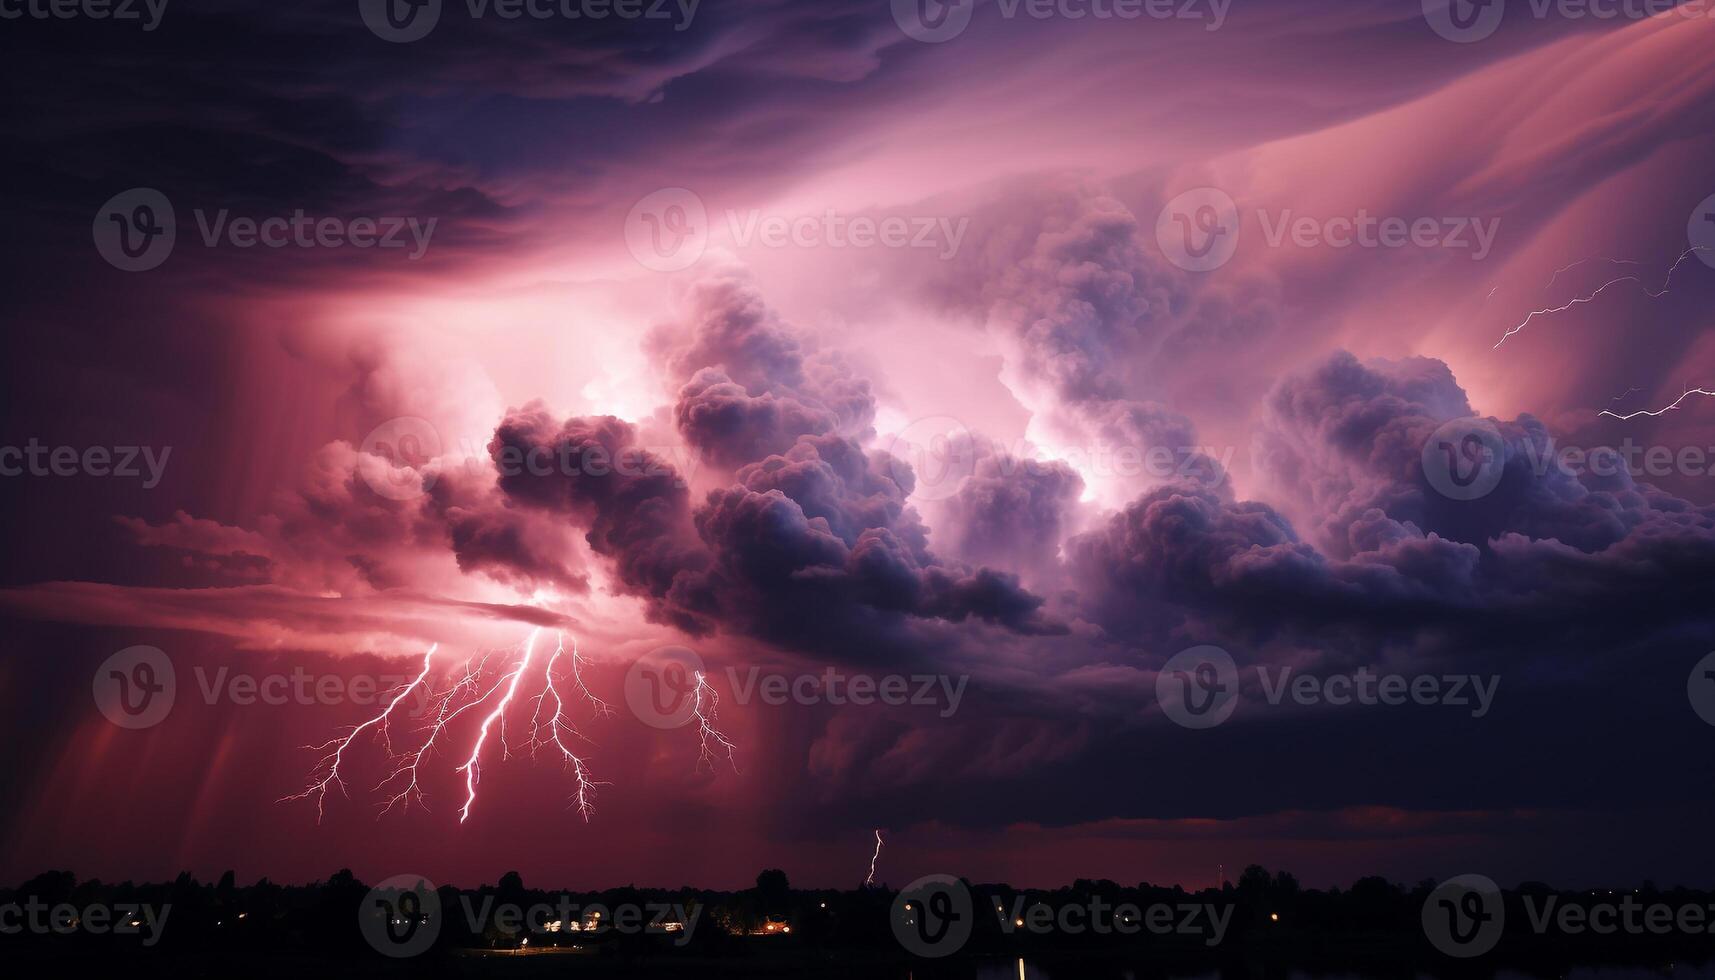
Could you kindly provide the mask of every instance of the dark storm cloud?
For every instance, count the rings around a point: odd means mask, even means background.
[[[116,520],[136,545],[180,556],[198,585],[237,585],[262,581],[316,592],[347,589],[355,578],[369,588],[381,590],[421,586],[424,562],[452,555],[460,572],[480,574],[524,591],[548,586],[571,592],[588,591],[571,530],[560,521],[515,505],[497,490],[492,472],[457,463],[430,465],[418,473],[402,468],[389,473],[396,486],[410,486],[410,494],[379,495],[372,484],[385,460],[364,457],[343,442],[324,446],[297,487],[280,494],[258,530],[230,526],[181,511],[160,523],[124,516]]]
[[[1342,351],[1309,372],[1286,379],[1270,395],[1258,444],[1258,465],[1285,497],[1324,515],[1316,531],[1331,553],[1345,557],[1376,550],[1377,543],[1404,534],[1433,534],[1488,550],[1492,541],[1510,536],[1560,545],[1584,554],[1599,554],[1630,540],[1634,546],[1665,534],[1701,539],[1715,526],[1715,511],[1674,497],[1636,479],[1610,450],[1594,450],[1591,462],[1578,467],[1562,466],[1548,427],[1530,415],[1490,422],[1504,445],[1503,473],[1492,491],[1472,501],[1453,500],[1437,492],[1423,477],[1424,448],[1442,423],[1472,415],[1466,396],[1444,363],[1426,358],[1362,363]]]
[[[1059,544],[1070,530],[1071,515],[1083,490],[1083,480],[1066,462],[1021,459],[999,449],[981,454],[971,473],[947,502],[935,528],[936,538],[950,553],[966,559],[1005,568],[1034,571],[1051,568],[1057,563]]]
[[[325,285],[327,276],[401,275],[397,254],[347,249],[186,248],[201,231],[192,211],[261,220],[302,211],[311,219],[407,215],[438,222],[423,264],[465,273],[487,259],[500,260],[521,241],[565,232],[544,215],[557,206],[612,221],[597,203],[636,195],[624,185],[636,162],[683,140],[719,142],[769,101],[790,102],[775,80],[785,77],[851,81],[873,71],[879,47],[904,41],[884,9],[854,2],[814,7],[764,0],[700,4],[686,29],[651,18],[503,18],[492,3],[475,19],[464,0],[447,0],[434,32],[414,44],[387,43],[364,26],[356,0],[283,5],[215,1],[171,5],[158,29],[143,33],[105,22],[20,23],[1,40],[0,79],[10,96],[0,114],[9,137],[0,159],[10,177],[0,195],[9,216],[0,241],[24,263],[22,301],[63,271],[69,255],[81,267],[89,255],[90,216],[111,196],[134,186],[158,189],[174,204],[181,245],[161,275],[200,288],[216,276]],[[734,98],[755,80],[768,80],[762,92]],[[664,101],[666,89],[693,76],[698,78]]]
[[[500,490],[516,503],[567,515],[584,530],[591,550],[615,563],[620,583],[627,592],[647,599],[652,617],[695,633],[707,632],[714,607],[706,588],[693,582],[709,564],[709,556],[697,538],[690,519],[689,490],[669,463],[637,444],[636,428],[613,416],[554,420],[540,403],[510,413],[497,428],[488,449],[500,473]]]
[[[1715,513],[1619,474],[1576,475],[1538,466],[1547,432],[1535,419],[1491,420],[1504,441],[1502,480],[1490,495],[1466,502],[1442,498],[1423,477],[1422,446],[1441,423],[1469,415],[1468,399],[1444,364],[1430,359],[1361,362],[1341,351],[1279,383],[1270,395],[1260,449],[1272,474],[1328,514],[1338,550],[1301,538],[1285,515],[1267,503],[1239,501],[1198,482],[1176,481],[1145,491],[1095,531],[1073,536],[1064,548],[1071,591],[1060,595],[1100,631],[1092,637],[1075,625],[1071,644],[1033,644],[1031,658],[1070,654],[1081,667],[1014,687],[998,672],[975,688],[961,716],[934,730],[888,730],[882,722],[842,733],[851,790],[898,819],[927,807],[955,825],[990,826],[996,815],[1060,825],[1117,814],[1234,818],[1295,808],[1383,805],[1418,811],[1534,807],[1556,812],[1631,806],[1638,800],[1707,807],[1668,745],[1693,736],[1697,723],[1684,704],[1685,670],[1706,651],[1715,623],[1703,594],[1715,570]],[[1301,710],[1267,704],[1251,670],[1260,665],[1324,677],[1361,668],[1418,676],[1457,672],[1491,679],[1502,690],[1494,713],[1479,720],[1439,709]],[[1188,732],[1151,713],[1153,673],[1170,653],[1203,642],[1221,645],[1237,659],[1246,695],[1232,721],[1213,731]],[[1050,765],[1035,757],[1027,740],[1016,742],[1018,774],[978,772],[948,788],[928,774],[950,771],[972,730],[1059,733]],[[1147,755],[1138,779],[1114,779],[1116,745],[1123,758]],[[1590,773],[1603,773],[1603,788],[1591,790]]]
[[[1267,408],[1264,466],[1281,486],[1271,504],[1235,501],[1218,473],[1130,490],[1126,507],[1065,549],[1070,585],[1045,602],[1002,571],[1043,571],[1072,526],[1079,481],[1065,465],[988,459],[929,531],[911,509],[911,472],[866,442],[876,407],[867,380],[769,313],[753,286],[716,279],[661,346],[678,433],[719,470],[720,486],[701,500],[627,422],[522,408],[502,419],[490,449],[503,474],[444,472],[425,498],[394,502],[362,483],[351,447],[335,443],[312,462],[310,481],[254,531],[188,515],[221,513],[214,489],[254,479],[220,453],[163,512],[116,528],[236,589],[230,593],[53,583],[0,597],[11,612],[128,627],[138,622],[255,637],[279,622],[331,637],[316,649],[351,650],[352,619],[379,633],[397,623],[428,560],[524,589],[584,586],[580,538],[655,618],[694,632],[760,638],[821,658],[874,663],[892,656],[978,674],[966,712],[946,724],[879,712],[820,715],[809,767],[775,767],[758,809],[815,797],[814,833],[877,815],[905,826],[930,814],[970,826],[1142,813],[1189,817],[1360,804],[1588,807],[1708,795],[1637,721],[1687,716],[1681,654],[1708,641],[1711,512],[1630,480],[1539,475],[1519,462],[1548,432],[1532,418],[1496,423],[1508,442],[1508,472],[1490,499],[1450,502],[1424,485],[1418,454],[1429,431],[1470,406],[1439,361],[1365,364],[1342,355],[1278,387]],[[882,4],[706,1],[689,31],[619,23],[471,21],[456,0],[432,38],[391,46],[363,29],[353,0],[301,5],[187,3],[147,38],[98,29],[5,34],[7,229],[18,362],[6,400],[13,422],[71,416],[153,426],[184,419],[162,443],[261,446],[274,413],[232,403],[233,322],[184,308],[252,280],[241,258],[183,260],[103,296],[113,273],[89,253],[89,215],[116,189],[151,184],[190,206],[442,215],[429,261],[510,256],[548,202],[630,201],[614,184],[726,171],[759,181],[855,161],[838,139],[899,142],[898,132],[854,120],[881,100],[840,88],[878,68],[880,48],[901,42]],[[1133,214],[1095,194],[1032,210],[1009,199],[960,296],[1011,347],[1008,370],[1042,415],[1089,442],[1189,446],[1208,417],[1183,391],[1231,383],[1222,361],[1276,326],[1278,298],[1263,284],[1191,279],[1162,264]],[[1429,36],[1412,8],[1332,36],[1292,10],[1246,54],[1173,69],[1203,81],[1164,111],[1234,144],[1316,131],[1361,107],[1446,85],[1450,60],[1498,59],[1513,41],[1456,48]],[[1376,662],[1393,655],[1507,673],[1509,708],[1487,728],[1411,715],[1240,719],[1217,733],[1183,733],[1150,714],[1149,668],[1193,642],[1223,642],[1243,662]],[[45,529],[42,548],[16,547],[13,574],[39,581],[72,557],[103,562],[78,573],[162,583],[83,529],[90,511],[136,513],[137,500],[87,499],[79,513],[17,507]],[[1113,92],[1159,91],[1078,50],[1018,76],[1044,92],[1083,63]],[[1617,158],[1653,153],[1597,118],[1578,169],[1605,180]],[[336,292],[351,258],[306,255],[258,277],[320,276]],[[907,82],[941,97],[984,28],[944,53],[951,68]],[[1669,114],[1643,96],[1633,101],[1656,129],[1678,129],[1709,102]],[[484,615],[561,625],[541,608],[495,606]],[[555,465],[543,476],[503,464],[539,448]],[[550,234],[579,233],[576,207],[552,212]],[[1423,159],[1449,182],[1483,167]],[[1019,22],[1019,34],[1046,52],[1040,25]],[[1559,185],[1519,179],[1545,200]],[[71,684],[87,712],[87,675]],[[791,753],[799,740],[758,739]]]
[[[689,444],[705,453],[713,464],[728,469],[769,455],[788,451],[800,435],[825,433],[835,427],[833,415],[816,409],[793,397],[766,392],[754,396],[716,369],[705,369],[697,373],[681,390],[674,410],[676,426]]]
[[[571,592],[588,591],[588,578],[577,565],[569,530],[524,508],[513,507],[499,494],[490,474],[455,465],[439,473],[429,492],[427,508],[444,522],[449,543],[462,571],[483,573],[525,591],[547,584]]]
[[[942,561],[930,550],[928,529],[908,502],[914,479],[906,463],[862,444],[875,408],[867,384],[834,352],[806,352],[801,336],[777,318],[745,275],[722,269],[699,281],[689,293],[685,321],[656,330],[648,346],[665,363],[669,382],[682,381],[673,417],[690,447],[731,478],[694,505],[682,475],[658,455],[640,447],[635,427],[614,418],[573,418],[557,424],[541,406],[528,406],[502,421],[490,446],[503,491],[516,502],[564,513],[587,533],[593,551],[615,562],[624,590],[647,599],[652,617],[702,634],[719,628],[808,652],[871,657],[909,654],[918,645],[910,620],[983,621],[1027,635],[1060,629],[1041,614],[1042,599],[1027,592],[1014,575]],[[614,464],[598,474],[582,464],[532,472],[530,460],[589,460],[593,455]]]
[[[1193,484],[1166,485],[1144,493],[1098,530],[1068,543],[1069,564],[1092,615],[1121,638],[1203,629],[1205,635],[1318,644],[1321,629],[1336,625],[1372,645],[1406,646],[1421,640],[1420,629],[1515,639],[1518,657],[1547,656],[1570,635],[1671,633],[1708,627],[1709,615],[1691,595],[1715,570],[1715,512],[1640,484],[1623,472],[1606,476],[1569,473],[1552,464],[1545,429],[1531,418],[1493,423],[1505,442],[1503,477],[1492,494],[1469,501],[1450,500],[1433,490],[1423,473],[1423,446],[1441,423],[1468,415],[1467,399],[1443,364],[1429,359],[1362,363],[1342,351],[1307,373],[1283,380],[1271,396],[1259,454],[1264,468],[1330,518],[1318,529],[1330,544],[1326,552],[1300,537],[1287,519],[1266,503],[1232,501]]]
[[[683,320],[653,330],[645,347],[664,362],[667,383],[679,386],[674,411],[675,424],[689,445],[728,472],[746,463],[789,451],[799,437],[833,433],[864,436],[874,418],[875,402],[869,386],[837,352],[806,350],[801,338],[769,308],[753,280],[740,268],[718,268],[698,278],[686,298]]]
[[[560,511],[587,530],[591,549],[613,561],[625,590],[647,599],[653,618],[700,634],[723,627],[810,652],[878,655],[873,644],[912,644],[901,616],[957,621],[975,618],[1029,633],[1052,627],[1038,617],[1041,600],[1024,592],[1013,576],[938,563],[925,548],[923,528],[899,489],[857,445],[839,437],[803,438],[783,457],[768,457],[738,471],[743,484],[713,491],[694,512],[683,480],[667,462],[636,446],[636,428],[618,419],[569,419],[558,425],[539,407],[526,407],[502,421],[489,448],[502,471],[501,489],[519,503]],[[611,471],[565,466],[534,473],[517,462],[539,458],[588,458],[614,460]]]
[[[887,472],[891,467],[840,436],[802,437],[785,456],[773,455],[739,470],[739,484],[712,491],[693,511],[683,479],[667,462],[637,446],[635,427],[614,418],[574,418],[556,424],[540,406],[528,406],[503,420],[489,449],[502,472],[501,489],[517,502],[563,513],[586,531],[592,550],[614,562],[622,588],[647,600],[651,617],[698,634],[723,629],[819,654],[885,656],[915,645],[904,617],[958,621],[974,618],[1028,633],[1054,628],[1039,615],[1042,600],[1023,591],[1014,576],[939,562],[927,549],[924,529]],[[531,472],[528,459],[613,459],[612,469],[572,466]]]
[[[1102,462],[1084,472],[1103,502],[1112,506],[1161,481],[1140,464],[1152,451],[1173,453],[1175,475],[1220,488],[1226,481],[1225,467],[1200,440],[1198,428],[1178,407],[1210,401],[1210,376],[1223,377],[1226,368],[1211,369],[1224,346],[1245,343],[1268,331],[1280,300],[1270,283],[1245,274],[1204,280],[1175,267],[1155,247],[1152,234],[1131,208],[1098,184],[1048,181],[1021,197],[1030,206],[976,223],[972,268],[954,274],[977,276],[983,288],[960,291],[960,305],[977,308],[1005,358],[1002,380],[1033,416],[1032,435]],[[1153,214],[1159,188],[1140,195]]]
[[[1157,406],[1133,400],[1149,381],[1152,349],[1177,326],[1175,314],[1188,301],[1184,277],[1144,253],[1136,217],[1121,202],[1105,196],[1073,195],[1058,202],[1041,221],[1040,232],[1026,254],[1007,265],[990,288],[989,327],[1009,346],[1008,371],[1010,382],[1027,400],[1043,398],[1050,413],[1067,417],[1059,423],[1089,437],[1146,441],[1143,445],[1189,445],[1190,422]]]

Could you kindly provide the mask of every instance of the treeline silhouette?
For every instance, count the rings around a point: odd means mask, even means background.
[[[1080,977],[1165,975],[1174,972],[1306,970],[1355,971],[1381,976],[1511,968],[1558,978],[1577,965],[1638,964],[1661,970],[1676,962],[1704,963],[1715,946],[1714,934],[1533,934],[1527,928],[1526,899],[1588,908],[1630,896],[1637,903],[1715,907],[1715,892],[1643,884],[1633,888],[1566,891],[1531,882],[1504,892],[1509,927],[1501,945],[1475,968],[1437,953],[1425,937],[1421,916],[1435,881],[1408,886],[1369,876],[1346,888],[1304,889],[1293,875],[1251,866],[1234,881],[1201,890],[1083,879],[1053,890],[965,882],[974,904],[973,932],[955,956],[933,962],[914,959],[896,939],[891,920],[898,891],[886,885],[842,890],[793,889],[783,871],[765,870],[752,888],[735,891],[623,887],[592,891],[531,888],[513,871],[491,886],[438,888],[439,921],[429,950],[409,960],[388,959],[366,940],[358,924],[371,888],[347,869],[307,885],[280,885],[265,879],[241,887],[230,870],[212,885],[183,874],[170,883],[79,881],[68,871],[47,872],[0,892],[0,908],[171,907],[152,944],[145,947],[138,936],[6,927],[0,948],[21,963],[59,963],[63,957],[123,955],[127,972],[232,977],[236,969],[253,976],[332,975],[353,964],[367,974],[508,975],[548,971],[637,976],[655,970],[674,975],[693,969],[717,975],[777,975],[812,968],[820,975],[880,976],[947,977],[982,976],[983,964],[1024,957],[1056,976],[1055,964]],[[1210,946],[1206,931],[1029,930],[1016,928],[1015,911],[1038,907],[1219,909],[1225,923],[1221,943]],[[696,913],[690,930],[508,931],[491,915],[472,923],[469,911],[509,906],[563,908],[567,902],[577,909],[670,906]],[[577,954],[554,957],[524,955],[551,951]]]

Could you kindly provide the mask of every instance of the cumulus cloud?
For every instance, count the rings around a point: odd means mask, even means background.
[[[498,427],[490,447],[504,493],[517,504],[562,513],[585,532],[592,550],[615,564],[620,589],[645,600],[651,617],[697,634],[725,630],[803,651],[869,658],[906,655],[922,644],[914,631],[922,621],[980,621],[1025,635],[1058,629],[1014,574],[942,559],[931,549],[928,529],[908,500],[915,482],[909,464],[865,446],[876,406],[869,385],[837,351],[817,351],[768,307],[749,276],[725,267],[699,279],[688,291],[683,320],[657,329],[647,342],[679,389],[672,413],[680,436],[730,479],[694,502],[684,477],[665,460],[638,445],[637,427],[613,417],[554,419],[540,403],[512,412]],[[529,459],[588,460],[593,455],[614,463],[598,472],[585,465],[532,468]]]
[[[689,446],[726,470],[789,450],[800,436],[834,433],[855,437],[867,436],[876,411],[870,387],[837,352],[807,350],[804,340],[769,308],[752,278],[742,268],[729,266],[712,270],[691,284],[680,320],[653,330],[646,346],[664,364],[666,379],[677,391],[674,422]]]
[[[1710,512],[1637,481],[1610,449],[1594,451],[1587,465],[1561,466],[1554,438],[1544,423],[1528,415],[1511,420],[1486,419],[1503,445],[1501,477],[1491,492],[1471,501],[1453,500],[1435,491],[1423,475],[1423,450],[1442,423],[1474,416],[1467,397],[1445,364],[1429,358],[1362,362],[1342,351],[1311,369],[1283,380],[1270,395],[1257,439],[1256,468],[1271,481],[1271,491],[1302,513],[1313,514],[1316,540],[1332,554],[1345,558],[1374,549],[1378,534],[1390,539],[1406,527],[1487,548],[1492,540],[1509,533],[1533,540],[1552,540],[1584,552],[1600,552],[1634,535],[1647,536],[1662,527],[1689,530],[1708,526]],[[1376,514],[1400,528],[1380,530]]]
[[[1002,380],[1031,415],[1030,432],[1046,448],[1088,459],[1083,474],[1106,503],[1119,504],[1164,477],[1143,462],[1149,453],[1163,451],[1179,457],[1171,475],[1194,478],[1215,487],[1225,481],[1225,467],[1199,441],[1192,420],[1163,404],[1171,391],[1169,376],[1183,368],[1186,352],[1198,346],[1195,334],[1209,335],[1209,321],[1226,319],[1222,305],[1194,290],[1186,275],[1145,249],[1138,218],[1122,201],[1099,191],[1083,188],[1052,198],[1024,244],[994,243],[1006,261],[988,275],[983,295],[985,328],[999,342],[1003,356]]]
[[[938,512],[934,539],[951,554],[973,561],[1019,571],[1028,577],[1045,573],[1057,565],[1060,542],[1069,534],[1085,481],[1064,461],[1020,458],[998,448],[981,452],[968,476]]]
[[[928,551],[926,532],[889,474],[890,466],[841,436],[804,436],[785,455],[773,455],[740,468],[737,484],[712,491],[694,508],[684,482],[670,464],[635,445],[636,429],[622,420],[574,418],[556,424],[540,406],[528,406],[503,420],[491,444],[504,492],[519,503],[558,512],[586,530],[591,550],[614,562],[623,591],[646,599],[651,617],[697,634],[723,629],[805,651],[874,658],[908,652],[914,645],[906,619],[983,620],[1025,633],[1054,628],[1040,614],[1041,599],[1026,592],[1012,575],[940,562]],[[587,458],[594,449],[617,464],[597,474],[586,467],[510,472],[513,460],[550,457]]]
[[[1369,650],[1417,643],[1424,628],[1441,637],[1517,631],[1524,655],[1540,655],[1575,631],[1635,629],[1640,621],[1670,632],[1706,617],[1689,598],[1688,583],[1715,571],[1715,513],[1635,481],[1621,469],[1609,474],[1571,473],[1555,465],[1544,426],[1531,418],[1490,422],[1503,437],[1502,477],[1493,492],[1476,500],[1452,500],[1435,492],[1423,472],[1423,445],[1443,422],[1469,414],[1469,402],[1444,364],[1428,359],[1361,362],[1341,351],[1309,371],[1284,379],[1272,394],[1259,445],[1260,463],[1287,500],[1323,518],[1306,541],[1277,509],[1260,502],[1235,502],[1194,483],[1169,484],[1146,492],[1099,528],[1068,543],[1068,563],[1085,609],[1116,638],[1139,640],[1200,634],[1253,646],[1261,640],[1327,647],[1330,627],[1361,638]],[[1567,601],[1572,593],[1601,602]]]

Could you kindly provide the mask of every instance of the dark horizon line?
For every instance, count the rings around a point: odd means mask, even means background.
[[[1255,887],[1278,887],[1284,882],[1294,891],[1305,894],[1346,894],[1367,883],[1373,888],[1377,882],[1405,894],[1436,887],[1440,883],[1432,877],[1413,882],[1397,881],[1384,875],[1362,875],[1346,886],[1306,887],[1288,870],[1271,871],[1259,865],[1249,865],[1236,876],[1224,878],[1221,884],[1189,889],[1180,883],[1124,882],[1115,879],[1079,877],[1055,886],[1021,886],[1002,881],[977,881],[963,875],[954,875],[972,889],[1002,889],[1023,893],[1047,893],[1105,888],[1140,891],[1158,891],[1197,895],[1240,891],[1251,871],[1260,872],[1263,877],[1250,879]],[[629,884],[582,888],[538,887],[523,883],[522,873],[512,869],[495,881],[472,886],[433,882],[436,891],[471,892],[500,891],[506,878],[517,875],[523,892],[593,895],[621,891],[654,892],[692,892],[730,896],[758,890],[757,886],[724,888],[683,884],[671,886]],[[86,887],[175,888],[182,882],[190,886],[220,888],[234,871],[230,869],[214,880],[200,880],[187,869],[168,881],[107,880],[98,876],[82,879],[68,869],[46,869],[12,886],[0,886],[0,897],[25,894],[30,884],[56,875],[70,878],[70,888]],[[1715,886],[1701,887],[1677,883],[1665,886],[1648,877],[1634,884],[1609,887],[1557,887],[1543,880],[1529,879],[1498,887],[1503,893],[1607,894],[1644,893],[1657,894],[1686,893],[1715,895]],[[349,868],[342,868],[324,878],[298,883],[275,882],[265,874],[244,885],[233,881],[231,888],[242,891],[267,886],[283,889],[324,889],[336,883],[364,885],[365,881]],[[840,895],[901,891],[885,880],[873,885],[860,882],[849,888],[788,886],[791,893]],[[779,873],[778,869],[763,868],[758,874]]]

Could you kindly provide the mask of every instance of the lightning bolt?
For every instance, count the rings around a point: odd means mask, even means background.
[[[870,866],[869,873],[864,882],[865,886],[874,886],[876,877],[877,865],[883,844],[881,829],[876,829],[874,833],[875,839],[875,848]]]
[[[1652,299],[1660,298],[1669,292],[1674,274],[1687,258],[1700,251],[1710,250],[1708,246],[1693,246],[1681,255],[1670,268],[1660,290],[1651,290],[1638,275],[1629,275],[1610,280],[1587,295],[1575,298],[1562,305],[1533,311],[1521,322],[1505,332],[1491,349],[1497,349],[1513,336],[1520,332],[1539,316],[1548,316],[1564,312],[1577,306],[1591,303],[1604,292],[1615,286],[1629,282],[1638,284],[1646,296]],[[1581,263],[1580,262],[1556,271],[1556,275]],[[1625,262],[1628,260],[1608,260],[1616,262]]]
[[[421,671],[413,681],[402,689],[398,693],[382,712],[354,727],[342,738],[333,739],[316,746],[305,746],[313,750],[326,752],[312,772],[309,785],[301,793],[283,798],[277,802],[295,801],[315,796],[318,808],[318,824],[322,821],[326,794],[330,785],[335,786],[345,795],[345,786],[340,770],[345,752],[363,731],[376,727],[390,755],[391,747],[388,719],[392,712],[411,692],[424,683],[429,673],[438,644],[430,646],[425,655]]]
[[[584,738],[565,716],[565,705],[555,682],[554,666],[565,653],[564,635],[559,633],[557,647],[546,668],[543,691],[535,697],[536,708],[532,715],[531,745],[533,750],[542,745],[552,746],[559,752],[565,765],[572,769],[577,788],[573,803],[587,824],[592,810],[595,787],[606,784],[593,781],[585,760],[567,746],[562,735],[567,734],[580,739]],[[598,718],[609,712],[605,703],[588,691],[577,672],[579,660],[577,643],[574,638],[571,660],[574,676],[580,689],[596,705]],[[553,711],[546,724],[548,735],[544,739],[540,733],[543,726],[538,720],[547,698],[552,698]]]
[[[571,659],[573,679],[583,697],[591,704],[597,718],[610,716],[613,712],[610,706],[603,700],[593,694],[585,684],[581,671],[584,662],[579,653],[575,639]]]
[[[537,648],[543,628],[536,628],[520,646],[474,654],[450,672],[451,684],[437,692],[431,679],[439,644],[430,647],[414,680],[398,689],[381,711],[328,742],[305,748],[323,753],[312,770],[306,789],[277,802],[316,798],[318,823],[323,819],[328,791],[335,788],[348,797],[343,769],[348,751],[366,731],[380,739],[392,769],[373,789],[386,794],[377,817],[415,805],[427,810],[421,779],[425,766],[452,736],[454,725],[466,715],[484,712],[464,761],[452,771],[464,775],[465,799],[458,812],[460,824],[467,821],[477,800],[484,752],[497,727],[502,761],[515,752],[508,736],[509,712],[517,705],[529,704],[527,749],[533,757],[545,749],[557,755],[575,783],[570,804],[587,823],[591,817],[597,788],[610,784],[596,780],[579,742],[592,744],[572,720],[573,709],[581,702],[596,720],[613,715],[612,706],[593,692],[583,677],[588,663],[574,637],[568,649],[566,634],[557,631],[555,648],[538,670]],[[712,768],[723,753],[736,771],[735,746],[716,726],[718,697],[702,672],[696,672],[694,707],[700,744],[698,767]],[[393,727],[399,705],[416,691],[424,691],[430,721],[417,730],[422,739],[413,751],[395,752]]]
[[[1660,409],[1648,410],[1639,410],[1623,414],[1614,412],[1610,410],[1604,410],[1598,413],[1598,417],[1605,416],[1614,418],[1624,421],[1630,420],[1641,416],[1658,417],[1672,410],[1677,410],[1686,399],[1694,395],[1709,396],[1715,396],[1715,391],[1708,390],[1700,387],[1694,387],[1686,390],[1672,403]]]
[[[697,722],[700,745],[698,769],[706,765],[713,771],[716,767],[717,756],[724,752],[735,773],[738,771],[734,754],[736,746],[715,728],[718,703],[718,695],[708,683],[703,671],[693,671],[693,677],[695,682],[693,714]]]
[[[521,680],[533,657],[536,640],[541,631],[540,627],[531,632],[525,644],[524,653],[518,665],[510,674],[506,692],[491,713],[482,721],[469,758],[454,772],[463,772],[466,777],[467,798],[460,810],[460,824],[467,820],[476,798],[476,790],[480,777],[480,757],[490,730],[497,719],[501,720],[502,730],[501,736],[503,760],[511,755],[504,736],[504,718],[505,710],[515,696]]]
[[[422,763],[432,755],[437,742],[449,724],[471,708],[486,701],[504,679],[477,698],[460,701],[476,689],[490,657],[486,656],[473,668],[474,657],[464,661],[464,676],[447,691],[433,697],[437,707],[437,718],[428,728],[429,734],[416,752],[398,758],[398,764],[390,775],[376,786],[378,791],[405,779],[404,789],[391,797],[382,807],[378,819],[397,806],[407,809],[413,801],[427,810],[418,779]]]
[[[1637,266],[1643,264],[1637,261],[1597,256],[1593,256],[1559,268],[1553,274],[1544,289],[1545,292],[1552,287],[1560,275],[1576,267],[1593,262],[1607,262],[1611,264]]]

